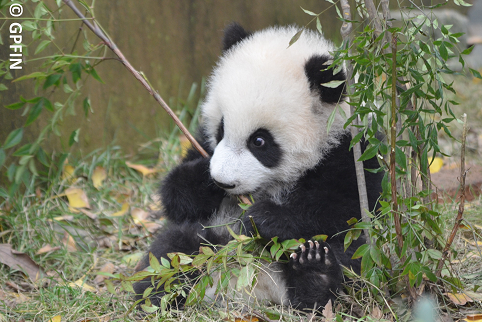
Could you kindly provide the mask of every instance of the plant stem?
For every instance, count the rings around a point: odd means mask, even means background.
[[[359,141],[353,147],[353,153],[356,173],[361,215],[363,222],[371,222],[366,212],[369,209],[364,170],[362,161],[358,161],[361,156],[361,146]],[[346,47],[350,49],[350,37],[352,30],[352,23],[350,22],[351,18],[350,6],[347,0],[342,0],[340,1],[343,13],[343,17],[348,21],[344,21],[340,31],[341,34]],[[347,77],[346,86],[348,95],[351,95],[352,87],[354,83],[353,74],[353,67],[350,61],[346,61],[346,67]],[[358,134],[358,128],[355,126],[358,125],[358,118],[355,118],[352,122],[350,129],[351,131],[352,138]],[[368,229],[363,229],[369,245],[371,241]],[[350,104],[350,116],[354,115],[356,109]]]
[[[461,190],[460,201],[457,216],[455,220],[454,226],[444,248],[442,252],[442,257],[439,261],[437,266],[436,275],[438,277],[440,277],[443,264],[447,258],[449,253],[449,250],[454,240],[459,227],[461,223],[463,218],[464,206],[466,197],[465,190],[465,181],[466,177],[465,162],[466,137],[467,135],[467,117],[465,113],[463,115],[463,131],[461,151],[460,180],[459,192]]]
[[[95,23],[95,19],[90,19],[93,21],[89,21],[76,7],[71,0],[63,0],[64,3],[73,10],[76,15],[81,18],[85,25],[97,36],[118,56],[121,62],[147,90],[171,117],[196,150],[204,157],[210,157],[207,153],[195,139],[188,130],[182,123],[177,116],[166,103],[162,98],[149,84],[138,71],[134,69],[130,63],[112,40],[111,41]]]

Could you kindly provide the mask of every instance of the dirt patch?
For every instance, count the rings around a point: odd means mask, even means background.
[[[460,170],[459,165],[454,163],[443,167],[440,171],[431,175],[434,186],[435,193],[434,197],[436,196],[442,201],[453,200],[458,201],[460,194]],[[465,194],[466,192],[466,200],[470,202],[482,194],[482,166],[477,164],[468,164],[466,167],[467,172],[466,177]]]

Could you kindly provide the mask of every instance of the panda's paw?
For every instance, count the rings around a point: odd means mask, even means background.
[[[310,271],[329,275],[334,274],[338,276],[341,271],[341,267],[338,262],[334,253],[331,249],[328,243],[308,240],[309,241],[299,247],[298,251],[290,255],[290,265],[293,270],[301,272],[305,271]]]

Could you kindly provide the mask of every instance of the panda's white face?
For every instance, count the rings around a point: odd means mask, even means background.
[[[327,120],[336,104],[323,103],[318,92],[312,90],[305,71],[305,64],[313,55],[330,51],[332,46],[317,35],[306,33],[293,45],[288,48],[289,40],[298,31],[292,27],[279,30],[269,29],[256,34],[227,52],[220,61],[210,80],[208,93],[202,112],[204,129],[214,153],[210,165],[210,174],[215,182],[231,194],[251,194],[259,192],[275,193],[291,185],[307,170],[316,166],[329,148],[338,142],[338,137],[343,131],[343,120],[338,116],[328,135],[326,128]]]

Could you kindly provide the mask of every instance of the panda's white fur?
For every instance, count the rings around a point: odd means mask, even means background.
[[[208,140],[214,152],[210,165],[211,176],[217,181],[237,186],[228,193],[238,194],[266,192],[275,195],[299,178],[303,172],[319,163],[325,152],[338,143],[339,135],[345,132],[343,126],[344,121],[338,112],[328,135],[327,130],[327,120],[336,104],[322,104],[319,95],[311,91],[304,69],[305,63],[314,55],[322,53],[328,54],[334,49],[333,45],[314,31],[304,30],[298,40],[289,47],[290,41],[300,28],[292,27],[274,27],[263,30],[236,44],[224,54],[210,78],[208,94],[202,108],[202,115]],[[258,128],[266,128],[270,130],[277,141],[282,142],[284,155],[279,166],[268,168],[261,164],[245,146],[250,135]],[[215,132],[223,117],[226,130],[223,139],[218,145]],[[341,100],[342,107],[346,110],[349,106]]]

